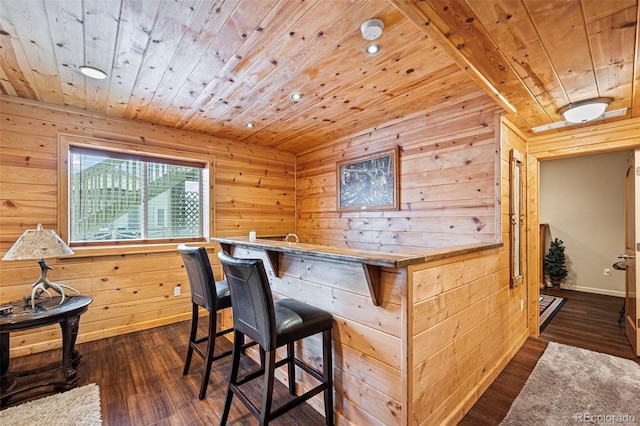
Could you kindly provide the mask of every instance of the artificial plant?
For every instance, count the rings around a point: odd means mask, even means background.
[[[552,284],[559,284],[567,277],[568,273],[566,266],[565,246],[562,240],[556,238],[551,242],[549,250],[544,259],[544,269],[545,273],[549,278]]]

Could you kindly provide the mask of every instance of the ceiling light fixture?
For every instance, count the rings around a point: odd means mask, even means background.
[[[99,69],[93,67],[87,66],[80,66],[79,69],[81,73],[88,77],[101,80],[106,78],[107,74],[103,71]]]
[[[248,122],[245,124],[247,128],[252,128],[254,127],[254,123],[250,122]]]
[[[291,99],[295,102],[299,102],[302,99],[303,95],[299,93],[293,93],[290,95]]]
[[[574,102],[569,104],[559,109],[557,113],[562,114],[566,121],[573,123],[584,123],[595,119],[599,117],[604,113],[606,108],[613,100],[611,97],[600,97]]]
[[[384,25],[382,21],[378,19],[370,19],[362,23],[360,28],[363,37],[367,40],[374,40],[381,36]]]
[[[532,127],[532,131],[536,133],[540,133],[546,131],[564,128],[580,124],[583,123],[574,123],[567,121],[561,121],[534,127]],[[627,113],[627,107],[619,109],[610,111],[606,111],[596,119],[600,120],[621,117],[625,116]]]
[[[365,50],[367,54],[372,55],[374,55],[380,52],[380,47],[378,44],[374,44],[372,43],[367,46]]]

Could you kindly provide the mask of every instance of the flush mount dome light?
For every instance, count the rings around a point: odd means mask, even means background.
[[[380,50],[380,46],[377,44],[369,44],[366,48],[365,50],[367,54],[372,55],[378,54]]]
[[[384,25],[382,21],[378,19],[369,19],[362,24],[360,29],[363,37],[367,40],[374,40],[381,36]]]
[[[572,123],[584,123],[595,119],[599,117],[604,113],[606,108],[614,99],[607,97],[600,97],[574,102],[569,104],[559,109],[558,113],[563,115],[565,120]]]
[[[96,79],[100,79],[101,80],[106,78],[107,74],[103,71],[99,69],[93,67],[87,66],[80,66],[79,68],[80,72],[86,76]]]
[[[300,101],[302,99],[303,95],[299,93],[292,93],[290,96],[293,101],[296,102]]]
[[[248,128],[252,128],[254,127],[254,123],[250,122],[248,122],[244,125]]]

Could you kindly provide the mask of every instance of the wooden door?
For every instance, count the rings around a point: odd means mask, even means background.
[[[640,281],[637,276],[637,270],[636,257],[638,246],[640,243],[640,226],[636,227],[636,224],[640,224],[640,209],[638,205],[640,201],[640,149],[629,155],[627,160],[626,187],[626,224],[625,253],[619,257],[625,258],[626,266],[625,313],[625,332],[636,354],[640,357],[640,334],[638,331],[638,327],[640,320],[638,316],[640,312],[639,306],[640,302],[638,298],[638,284]],[[639,165],[638,169],[635,165]]]

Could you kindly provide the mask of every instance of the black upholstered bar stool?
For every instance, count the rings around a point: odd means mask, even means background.
[[[204,360],[204,373],[198,399],[204,399],[209,380],[211,367],[213,361],[231,354],[231,350],[215,355],[215,338],[231,332],[234,328],[230,328],[217,332],[217,311],[231,307],[231,300],[228,286],[226,280],[215,281],[207,253],[205,247],[188,247],[184,245],[178,245],[178,251],[182,258],[190,282],[192,301],[192,316],[188,350],[183,375],[188,374],[194,349]],[[209,327],[207,335],[197,338],[197,333],[199,314],[199,307],[206,309],[209,315]],[[204,350],[199,346],[206,341],[206,349]]]
[[[220,425],[226,425],[234,393],[258,419],[261,425],[265,425],[282,414],[299,405],[320,392],[324,392],[325,417],[327,425],[333,425],[332,337],[333,318],[331,314],[315,307],[293,299],[281,299],[274,302],[266,273],[261,259],[240,259],[232,257],[224,252],[219,252],[218,256],[221,262],[229,285],[233,307],[234,340],[233,358],[229,386]],[[272,399],[275,367],[288,366],[289,392],[295,396],[295,365],[317,379],[321,384],[272,411]],[[295,357],[294,342],[318,333],[323,333],[323,370],[321,374]],[[238,380],[238,374],[242,340],[246,334],[261,347],[264,361],[259,369]],[[256,408],[241,390],[241,385],[261,376],[265,379],[261,409]],[[286,358],[276,362],[276,348],[286,345]]]

